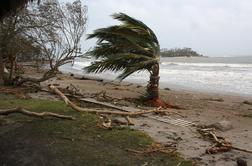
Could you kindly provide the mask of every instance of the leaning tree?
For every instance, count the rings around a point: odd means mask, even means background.
[[[149,82],[147,86],[147,91],[148,99],[155,100],[159,99],[159,73],[160,51],[160,46],[157,38],[153,31],[146,25],[142,22],[127,15],[123,13],[115,13],[112,17],[122,22],[122,24],[99,29],[95,30],[93,33],[88,35],[88,39],[98,38],[96,46],[92,50],[87,53],[96,59],[92,64],[84,69],[89,73],[93,72],[96,73],[100,73],[109,70],[115,72],[121,71],[121,73],[118,77],[121,81],[133,73],[143,71],[148,71],[150,74],[150,78]]]
[[[13,64],[12,62],[16,59],[28,55],[23,51],[28,49],[34,58],[42,59],[49,63],[49,68],[46,69],[42,77],[37,79],[32,77],[25,78],[21,75],[16,75],[12,72],[13,67],[10,67],[10,72],[8,79],[4,74],[4,83],[8,82],[12,84],[20,85],[26,82],[40,83],[50,78],[55,76],[58,72],[59,67],[74,60],[75,58],[83,56],[81,52],[81,39],[83,36],[85,31],[87,19],[87,6],[83,5],[80,0],[76,0],[71,3],[61,3],[57,0],[45,0],[38,6],[30,6],[14,15],[9,16],[0,23],[0,55],[5,58],[4,63],[0,63],[0,67],[6,66],[6,58],[10,63],[8,64]],[[35,48],[35,53],[39,53],[39,55],[33,53]]]
[[[4,18],[13,13],[14,13],[19,9],[23,8],[28,2],[31,2],[35,0],[1,0],[0,3],[0,21],[3,21]],[[4,58],[2,54],[0,54],[0,84],[1,86],[4,82],[4,65],[3,61]],[[39,1],[41,0],[37,0],[37,3],[41,2]]]

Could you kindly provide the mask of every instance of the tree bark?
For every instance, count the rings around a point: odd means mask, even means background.
[[[151,72],[150,77],[150,79],[148,84],[147,87],[148,98],[151,100],[154,100],[159,99],[159,78],[160,80],[159,73],[159,63],[156,63],[152,68],[150,74]]]
[[[4,56],[0,55],[0,85],[4,85],[4,66],[3,57]]]
[[[14,71],[15,67],[15,58],[12,56],[9,57],[10,65],[10,69],[9,78],[8,78],[11,83],[13,80]]]

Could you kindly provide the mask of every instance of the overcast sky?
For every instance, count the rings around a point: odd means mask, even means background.
[[[118,12],[123,12],[144,22],[155,32],[160,42],[161,48],[190,47],[198,52],[208,56],[236,56],[247,55],[252,56],[252,0],[82,0],[83,3],[88,6],[88,20],[87,33],[91,33],[95,29],[109,26],[120,23],[114,20],[109,16],[113,13]],[[95,42],[93,41],[88,41],[83,44],[85,48],[94,46]]]

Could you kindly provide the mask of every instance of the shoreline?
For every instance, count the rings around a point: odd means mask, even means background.
[[[252,94],[250,95],[242,94],[233,92],[217,91],[206,90],[188,87],[178,85],[170,84],[165,84],[161,82],[160,85],[160,90],[164,90],[167,88],[171,90],[176,91],[183,93],[194,93],[206,95],[206,94],[214,96],[219,96],[234,97],[248,99],[252,99]],[[116,79],[107,79],[97,76],[94,75],[96,74],[87,74],[83,73],[83,74],[71,72],[72,71],[64,71],[60,70],[62,73],[68,75],[68,76],[73,75],[80,78],[83,77],[88,78],[91,80],[103,80],[107,82],[113,82],[123,84],[132,84],[145,87],[147,85],[147,81],[146,83],[144,83],[140,81],[133,81],[133,79],[131,79],[120,81]]]
[[[252,69],[252,61],[247,58],[239,59],[235,60],[223,58],[210,58],[206,63],[200,58],[163,58],[162,62],[160,65],[160,88],[168,88],[178,90],[193,91],[227,95],[246,97],[252,98],[252,90],[251,86],[252,77],[251,73]],[[86,60],[80,59],[75,62],[74,66],[68,65],[62,66],[62,71],[70,72],[75,74],[86,75],[82,68],[88,65],[93,60]],[[149,74],[146,72],[142,72],[138,73],[135,73],[130,76],[123,81],[125,82],[136,83],[145,86],[149,80]],[[116,79],[116,76],[120,73],[115,73],[107,71],[101,74],[87,74],[100,78],[110,78],[111,81]]]

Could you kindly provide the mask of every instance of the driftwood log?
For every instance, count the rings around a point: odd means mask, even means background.
[[[7,109],[3,110],[0,109],[0,115],[4,115],[6,116],[10,114],[17,113],[18,113],[29,116],[34,117],[40,118],[49,117],[61,118],[62,119],[74,120],[75,119],[71,116],[62,115],[54,113],[48,112],[42,112],[40,113],[28,111],[28,110],[18,107],[18,108]]]
[[[252,153],[252,151],[251,150],[241,149],[243,148],[234,147],[231,142],[226,141],[226,139],[224,137],[218,136],[214,133],[215,128],[207,128],[205,129],[200,129],[198,130],[201,135],[210,139],[215,145],[212,147],[206,150],[206,153],[209,154],[214,154],[222,152],[226,152],[232,150],[232,149],[235,150],[244,152],[248,153]]]
[[[118,115],[126,117],[128,120],[128,117],[132,117],[139,116],[146,114],[153,113],[159,113],[168,112],[168,110],[161,110],[160,108],[156,109],[149,110],[145,110],[130,112],[125,112],[125,109],[121,109],[121,111],[111,111],[97,110],[85,108],[80,107],[75,104],[68,99],[59,89],[52,85],[49,85],[49,89],[51,89],[54,93],[58,94],[65,103],[69,106],[76,111],[80,112],[84,112],[98,114],[107,114]],[[110,107],[118,110],[120,110],[120,108]],[[108,107],[107,103],[105,106]],[[100,103],[99,103],[100,105],[102,104]]]

